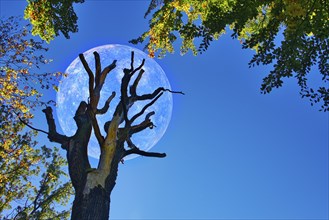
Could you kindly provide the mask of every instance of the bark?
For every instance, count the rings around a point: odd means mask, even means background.
[[[110,205],[110,196],[113,189],[116,183],[117,174],[118,170],[118,166],[123,156],[124,152],[123,143],[117,142],[118,147],[113,158],[110,171],[105,179],[105,185],[99,184],[95,186],[95,181],[103,179],[102,175],[106,175],[97,170],[92,170],[87,174],[87,178],[86,182],[84,186],[84,190],[79,193],[76,193],[74,202],[72,210],[72,215],[71,219],[79,219],[92,220],[94,219],[105,220],[109,219]]]
[[[100,57],[97,52],[94,52],[96,68],[95,75],[89,67],[82,53],[78,55],[89,77],[89,86],[90,104],[82,101],[76,111],[74,118],[78,128],[76,132],[71,138],[57,133],[55,124],[52,113],[52,109],[48,106],[44,111],[48,125],[48,137],[50,141],[60,143],[63,149],[67,150],[67,158],[70,178],[75,191],[75,198],[73,203],[71,220],[106,220],[109,218],[110,204],[110,195],[116,183],[119,163],[122,162],[124,157],[131,154],[138,154],[143,156],[163,158],[167,155],[163,153],[146,152],[139,149],[131,140],[132,135],[148,128],[152,129],[154,126],[150,118],[156,112],[151,112],[146,115],[144,121],[139,124],[133,124],[134,121],[145,113],[146,109],[155,103],[165,91],[184,94],[180,92],[175,92],[162,88],[158,88],[152,93],[139,96],[135,91],[144,72],[143,67],[145,60],[136,68],[134,68],[134,54],[132,51],[131,64],[130,69],[123,69],[124,74],[121,86],[121,98],[111,119],[104,125],[106,136],[102,137],[98,124],[96,115],[106,113],[110,106],[111,100],[115,97],[115,92],[108,98],[103,108],[97,109],[98,103],[100,99],[100,93],[106,77],[109,72],[115,68],[116,61],[106,67],[101,71]],[[89,163],[87,151],[89,140],[93,128],[101,151],[98,168],[91,168]],[[136,100],[150,100],[141,111],[129,119],[128,114],[129,109]],[[127,93],[131,78],[138,71],[138,75]],[[124,126],[118,126],[124,123]]]

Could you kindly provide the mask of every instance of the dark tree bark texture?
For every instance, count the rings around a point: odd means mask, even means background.
[[[50,141],[59,143],[63,149],[67,151],[67,158],[70,178],[75,191],[75,197],[72,209],[71,219],[76,220],[105,220],[109,219],[110,202],[110,196],[116,181],[119,163],[126,156],[132,154],[137,154],[150,157],[157,157],[162,158],[167,155],[163,153],[146,152],[139,149],[131,140],[131,136],[147,128],[153,129],[153,124],[150,118],[156,112],[151,112],[146,115],[144,121],[139,124],[133,124],[136,119],[143,116],[147,108],[156,102],[161,96],[165,92],[179,93],[184,94],[181,92],[174,92],[164,88],[158,88],[153,93],[140,95],[137,94],[136,89],[141,78],[144,72],[143,67],[145,60],[136,68],[134,68],[134,53],[131,54],[131,64],[130,69],[123,69],[124,74],[121,85],[121,98],[112,117],[105,125],[106,136],[102,137],[96,116],[99,114],[105,114],[109,108],[111,100],[115,97],[114,91],[101,109],[97,109],[100,98],[100,93],[108,73],[116,67],[116,60],[111,64],[102,70],[100,60],[99,54],[94,52],[96,68],[94,75],[82,54],[78,55],[89,77],[89,90],[90,104],[82,100],[76,112],[74,119],[78,127],[75,134],[70,137],[57,133],[51,107],[47,107],[43,111],[46,117],[48,126],[48,137]],[[98,166],[97,168],[91,168],[89,163],[87,151],[92,128],[98,141],[101,153]],[[129,109],[135,102],[142,100],[151,100],[141,111],[129,119],[128,114]],[[130,86],[131,77],[138,72],[138,76]]]

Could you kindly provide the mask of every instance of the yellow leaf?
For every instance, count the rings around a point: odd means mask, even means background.
[[[54,85],[53,84],[53,88],[57,93],[58,91],[58,86]]]

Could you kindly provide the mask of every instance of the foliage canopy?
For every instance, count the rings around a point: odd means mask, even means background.
[[[180,50],[182,55],[190,50],[196,55],[205,51],[213,40],[217,39],[230,28],[232,33],[232,37],[240,40],[243,48],[249,48],[255,50],[255,54],[249,62],[249,66],[273,64],[273,68],[263,81],[261,88],[262,93],[270,93],[272,89],[283,86],[283,78],[295,76],[300,87],[300,96],[310,98],[311,104],[322,101],[322,110],[329,111],[329,89],[327,85],[329,78],[329,66],[328,62],[329,46],[328,39],[329,31],[329,2],[325,0],[310,1],[306,0],[270,0],[264,1],[248,0],[207,0],[203,1],[191,0],[166,0],[162,1],[152,0],[145,17],[154,10],[149,26],[149,30],[145,32],[138,38],[130,42],[137,44],[146,41],[146,47],[151,57],[157,56],[162,57],[169,52],[174,52],[173,44],[178,38],[182,40]],[[316,66],[321,76],[324,86],[320,86],[314,91],[307,83],[307,77],[313,66]],[[278,37],[283,34],[282,42],[278,42]],[[201,43],[196,47],[196,40]]]
[[[30,32],[30,25],[21,26],[21,19],[16,17],[10,17],[7,19],[0,20],[0,31],[1,29],[0,42],[0,102],[9,106],[16,110],[18,112],[23,113],[25,117],[31,117],[31,115],[28,116],[30,110],[41,104],[47,104],[41,101],[41,96],[40,89],[46,89],[56,86],[56,81],[61,74],[60,72],[50,73],[39,73],[36,71],[40,70],[40,65],[49,63],[51,60],[45,58],[42,53],[47,51],[49,49],[43,46],[43,42],[36,41],[28,36]]]
[[[78,18],[73,8],[73,3],[81,3],[85,1],[83,0],[27,0],[28,4],[25,10],[25,19],[29,19],[33,26],[32,33],[34,35],[40,35],[41,39],[46,40],[48,43],[55,38],[54,37],[59,35],[59,30],[67,38],[69,38],[69,32],[78,32],[77,21]]]
[[[230,0],[207,0],[203,1],[193,0],[152,0],[145,16],[154,11],[150,22],[149,29],[136,39],[130,41],[135,44],[146,41],[146,47],[151,57],[157,56],[162,57],[169,52],[174,52],[173,44],[178,38],[182,41],[180,49],[182,55],[190,50],[196,55],[207,50],[212,41],[216,40],[230,28],[233,38],[239,39],[244,49],[248,48],[254,50],[255,54],[249,62],[249,66],[262,65],[273,65],[272,69],[264,79],[261,88],[262,94],[270,93],[273,88],[282,87],[284,78],[295,77],[300,88],[300,96],[309,98],[312,106],[315,103],[322,103],[321,111],[329,111],[329,89],[327,84],[329,77],[328,50],[329,2],[325,0],[316,0],[312,1],[304,0],[268,0],[264,1]],[[27,0],[28,4],[25,10],[25,18],[30,20],[33,26],[32,33],[39,36],[48,42],[58,36],[60,30],[67,39],[70,32],[77,32],[77,17],[73,9],[73,3],[81,3],[85,0],[72,0],[68,1],[58,0],[49,1],[43,0]],[[322,82],[313,89],[308,80],[309,73],[314,66],[318,69]],[[284,40],[278,42],[282,33]]]
[[[0,20],[0,51],[0,131],[0,218],[19,219],[46,219],[53,218],[62,219],[70,213],[66,210],[59,211],[55,209],[55,204],[65,204],[70,197],[72,188],[70,183],[60,184],[65,173],[61,171],[62,167],[66,164],[64,159],[60,157],[56,149],[51,149],[44,146],[42,147],[37,146],[35,139],[36,133],[31,131],[27,132],[24,130],[25,124],[20,121],[23,120],[27,123],[33,118],[32,109],[45,103],[41,101],[41,94],[40,92],[42,88],[48,89],[55,81],[60,74],[58,73],[46,73],[40,74],[36,73],[41,64],[45,64],[49,62],[41,53],[47,51],[42,43],[29,38],[30,31],[29,29],[30,25],[21,26],[21,19],[14,17]],[[41,183],[36,183],[39,178]]]

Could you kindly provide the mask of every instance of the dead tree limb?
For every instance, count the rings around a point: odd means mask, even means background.
[[[149,103],[144,106],[140,112],[135,115],[130,119],[130,123],[133,123],[136,119],[142,115],[143,115],[147,108],[154,104],[162,95],[164,93],[161,93],[159,94]]]
[[[41,129],[36,128],[31,125],[22,119],[19,115],[19,114],[14,111],[14,112],[17,116],[20,122],[24,124],[33,130],[35,130],[35,131],[44,133],[48,135],[49,133]]]
[[[168,89],[161,87],[157,89],[152,93],[148,94],[144,94],[139,96],[136,91],[139,83],[142,77],[144,72],[143,67],[145,62],[145,58],[138,67],[134,70],[134,54],[132,51],[131,56],[131,62],[130,69],[123,69],[124,75],[122,81],[120,90],[121,92],[121,99],[118,107],[115,114],[119,112],[122,116],[124,122],[125,120],[125,125],[124,129],[119,129],[120,137],[120,141],[125,141],[130,149],[124,152],[123,157],[131,154],[137,154],[145,156],[156,157],[164,157],[167,155],[163,153],[150,153],[140,150],[136,146],[132,141],[131,138],[132,135],[141,131],[147,128],[153,128],[153,123],[150,118],[155,113],[151,112],[146,115],[145,120],[141,123],[137,125],[133,125],[134,121],[145,113],[147,109],[151,106],[162,96],[163,92],[167,92],[184,94],[185,93],[172,91]],[[144,100],[150,100],[150,102],[143,107],[141,111],[136,114],[129,119],[128,116],[128,112],[131,106],[137,101],[142,101]],[[129,87],[130,82],[133,74],[134,74],[139,71],[138,75],[131,86]],[[130,95],[129,97],[128,93],[128,86]]]
[[[61,144],[62,148],[67,149],[66,144],[69,140],[69,137],[59,134],[56,129],[56,125],[53,116],[52,109],[51,107],[47,107],[47,108],[42,110],[44,113],[45,114],[48,126],[48,138],[51,142],[55,142]]]
[[[142,69],[141,69],[133,84],[130,88],[130,92],[131,96],[137,96],[136,92],[137,86],[142,76],[145,71]]]
[[[112,101],[116,94],[115,92],[112,92],[111,96],[107,99],[105,103],[103,108],[99,109],[97,109],[96,114],[105,114],[108,110],[110,106],[110,102]]]
[[[92,99],[91,95],[93,94],[94,84],[94,75],[85,59],[84,55],[83,54],[79,54],[79,57],[88,75],[89,79],[89,89],[90,99]]]
[[[162,158],[166,157],[166,154],[165,153],[149,152],[144,151],[140,150],[137,148],[131,148],[133,149],[126,150],[124,155],[123,157],[133,154],[135,154],[148,157],[153,157]]]
[[[109,97],[104,106],[101,110],[98,110],[97,108],[100,98],[100,92],[101,90],[107,75],[110,71],[116,67],[116,60],[115,60],[108,66],[102,71],[101,70],[101,66],[100,57],[99,55],[96,51],[92,54],[94,54],[95,62],[95,77],[88,64],[85,59],[84,55],[80,53],[79,57],[89,77],[89,88],[90,106],[91,110],[89,113],[92,121],[92,125],[94,130],[95,135],[100,146],[102,146],[103,142],[104,142],[104,138],[101,134],[99,126],[96,118],[96,114],[103,114],[108,110],[110,102],[114,97],[115,93],[114,93]]]
[[[94,54],[95,60],[95,77],[96,87],[97,85],[98,84],[100,80],[101,70],[101,65],[100,58],[99,54],[96,51],[92,54]]]

